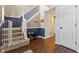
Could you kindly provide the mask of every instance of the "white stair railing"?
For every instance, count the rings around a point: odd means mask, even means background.
[[[12,42],[12,21],[9,20],[8,21],[4,21],[3,25],[2,24],[3,34],[2,34],[3,36],[2,36],[2,43],[4,44],[2,46],[4,46],[8,44],[8,47],[10,47]],[[7,35],[8,37],[5,36]],[[6,37],[6,38],[5,38]]]
[[[24,38],[27,42],[27,20],[23,19],[25,18],[23,16],[22,27],[22,31],[24,34]]]
[[[8,20],[9,24],[8,22],[8,47],[10,47],[12,43],[12,21]]]
[[[8,38],[5,39],[5,33],[7,33],[7,30],[6,30],[8,26],[8,21],[4,21],[2,24],[2,32],[3,30],[2,35],[2,47],[4,47],[7,43],[8,45]]]

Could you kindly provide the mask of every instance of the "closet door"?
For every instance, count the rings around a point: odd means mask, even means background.
[[[77,8],[76,12],[76,16],[77,22],[76,20],[77,27],[76,25],[77,28],[77,32],[76,30],[77,36],[77,50],[79,53],[79,6],[76,6],[76,10]]]
[[[60,44],[61,45],[62,44],[64,40],[63,39],[63,28],[62,30],[63,24],[63,7],[59,6],[56,7],[56,13],[55,11],[56,15],[56,44]]]
[[[59,40],[59,44],[65,46],[74,50],[75,50],[75,24],[74,26],[75,22],[75,6],[61,6],[57,7],[60,9],[56,10],[60,12],[57,13],[57,25],[58,23],[57,28],[57,40]]]

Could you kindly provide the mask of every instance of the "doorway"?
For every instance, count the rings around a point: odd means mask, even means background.
[[[56,21],[55,16],[55,8],[50,8],[49,10],[45,11],[45,36],[48,37],[55,37],[55,19]]]

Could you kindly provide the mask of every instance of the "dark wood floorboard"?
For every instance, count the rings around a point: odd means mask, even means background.
[[[29,50],[29,49],[33,51],[35,53],[76,53],[76,52],[72,50],[62,46],[58,45],[55,44],[55,37],[51,37],[47,39],[42,39],[32,40],[29,45],[24,46],[20,48],[9,51],[6,53],[23,53],[25,51]]]
[[[61,45],[56,45],[56,51],[55,49],[54,53],[77,53],[77,52],[69,48],[65,47]]]

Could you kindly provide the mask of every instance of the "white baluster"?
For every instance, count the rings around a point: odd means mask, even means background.
[[[8,23],[9,21],[8,26],[9,26],[8,33],[8,47],[10,47],[12,43],[12,21],[9,20]]]
[[[24,18],[23,16],[22,27],[22,31],[24,35],[24,38],[27,42],[27,22]]]

